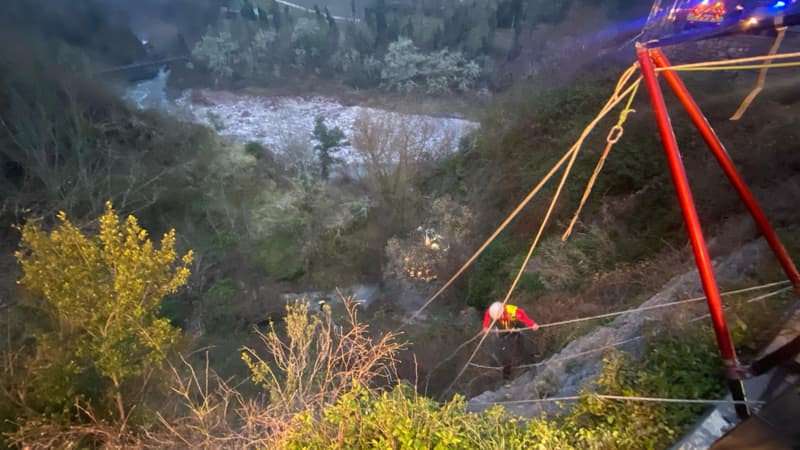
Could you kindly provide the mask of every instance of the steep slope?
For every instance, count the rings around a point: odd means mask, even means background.
[[[588,334],[573,341],[561,351],[544,361],[540,369],[530,370],[517,377],[511,384],[496,391],[488,391],[471,399],[468,407],[474,411],[480,411],[497,402],[577,395],[600,375],[603,365],[603,351],[585,353],[622,342],[628,342],[619,348],[637,355],[642,353],[644,341],[650,333],[667,329],[676,321],[684,322],[704,314],[704,303],[699,302],[687,306],[667,307],[639,313],[626,313],[607,325],[600,326]],[[718,258],[714,263],[715,273],[721,286],[731,285],[757,276],[763,257],[772,255],[762,239],[747,244],[725,257]],[[691,270],[669,280],[661,290],[642,303],[640,307],[649,307],[673,301],[703,295],[697,271]],[[511,413],[535,418],[543,412],[553,412],[559,409],[554,403],[533,403],[529,404],[510,404],[505,406]]]

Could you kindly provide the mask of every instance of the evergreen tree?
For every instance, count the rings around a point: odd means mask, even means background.
[[[345,138],[344,132],[339,127],[329,128],[325,125],[323,116],[317,116],[315,127],[312,134],[313,138],[318,142],[314,147],[318,154],[321,168],[320,175],[323,180],[327,180],[329,177],[330,166],[340,160],[333,155],[343,149],[341,148],[350,144]]]
[[[414,35],[414,29],[413,24],[410,18],[409,18],[403,29],[401,34],[406,37],[413,39]]]
[[[375,20],[376,43],[380,44],[390,41],[387,37],[387,29],[388,27],[386,15],[386,9],[385,0],[377,0],[374,8]]]
[[[336,23],[327,6],[324,9],[324,15],[329,27],[332,29],[336,29]]]
[[[280,7],[276,0],[272,0],[270,6],[270,13],[272,20],[272,26],[276,31],[281,29],[282,23],[282,15]]]
[[[440,49],[442,45],[442,41],[443,31],[441,26],[438,26],[433,36],[433,50],[436,50]]]
[[[287,23],[291,24],[293,23],[293,19],[289,8],[288,5],[284,5],[283,12],[283,16],[286,20]]]
[[[321,28],[325,24],[325,19],[318,5],[315,4],[314,7],[315,17],[317,21]]]

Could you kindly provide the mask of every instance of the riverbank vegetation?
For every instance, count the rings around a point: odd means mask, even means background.
[[[485,0],[465,2],[446,0],[419,2],[376,0],[352,2],[346,6],[347,13],[336,16],[323,4],[310,6],[304,10],[270,0],[240,2],[202,2],[194,7],[206,13],[194,16],[200,20],[182,23],[193,60],[191,70],[178,70],[175,80],[211,79],[216,86],[241,86],[285,84],[306,77],[339,81],[350,88],[375,89],[406,94],[413,93],[438,96],[475,91],[484,93],[507,86],[507,76],[524,78],[513,62],[526,51],[541,53],[541,42],[531,42],[530,37],[568,20],[581,27],[581,19],[570,13],[583,7],[578,1],[545,2],[534,0]],[[633,1],[605,1],[594,10],[602,22],[608,17],[632,18],[646,13],[646,8]],[[328,5],[336,11],[339,5]]]

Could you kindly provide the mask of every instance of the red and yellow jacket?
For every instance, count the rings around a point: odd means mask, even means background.
[[[515,327],[519,323],[523,324],[525,328],[532,328],[536,326],[536,322],[529,318],[525,312],[520,308],[514,305],[506,304],[505,306],[505,310],[502,316],[496,323],[498,327],[505,329],[510,329]],[[492,319],[487,308],[484,317],[483,328],[487,329],[491,323]]]

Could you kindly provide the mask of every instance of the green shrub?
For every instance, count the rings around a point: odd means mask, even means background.
[[[192,305],[187,299],[179,296],[168,295],[162,300],[159,313],[160,317],[167,318],[172,326],[175,327],[185,329],[192,312]]]
[[[509,239],[501,236],[496,239],[484,252],[478,259],[468,278],[466,300],[467,304],[480,309],[484,308],[494,300],[500,286],[505,286],[508,281],[508,271],[507,266],[514,254],[514,247]]]
[[[709,335],[709,329],[694,330],[682,329],[671,335],[663,335],[650,343],[640,359],[624,353],[613,354],[605,360],[606,364],[597,383],[599,393],[616,395],[698,399],[703,398],[720,398],[724,391],[720,368],[721,364]],[[691,426],[699,414],[707,409],[707,405],[640,402],[628,402],[605,400],[586,395],[565,420],[564,425],[571,429],[571,435],[575,437],[575,445],[580,448],[663,448],[668,446]]]
[[[223,329],[236,329],[241,319],[241,312],[232,304],[236,300],[236,296],[240,294],[232,279],[226,278],[221,280],[214,282],[203,296],[202,300],[204,308],[204,322],[206,330],[213,332]]]
[[[533,272],[524,272],[519,281],[517,289],[521,292],[533,295],[540,295],[546,292],[547,288],[542,281],[539,273]]]
[[[570,411],[560,417],[523,420],[511,418],[498,405],[478,414],[467,412],[464,398],[457,395],[450,401],[439,403],[421,396],[411,387],[401,384],[390,391],[377,393],[355,384],[354,388],[318,415],[303,412],[295,416],[288,438],[288,449],[348,448],[471,449],[475,448],[538,449],[599,449],[617,448],[644,449],[663,448],[671,444],[706,408],[702,405],[666,404],[609,400],[600,399],[587,390]],[[677,398],[717,398],[723,394],[720,366],[708,329],[680,331],[651,340],[641,359],[625,353],[612,353],[606,358],[603,371],[595,390],[600,394],[653,396]]]
[[[259,143],[254,141],[250,141],[244,145],[244,149],[245,153],[250,155],[258,159],[262,159],[264,156],[264,150],[263,146]]]
[[[282,281],[293,281],[298,279],[305,275],[306,271],[303,248],[303,244],[298,238],[297,233],[276,231],[272,236],[263,240],[255,245],[255,256],[260,265],[273,277],[277,280]]]
[[[537,261],[540,266],[539,271],[543,285],[548,289],[554,290],[558,289],[562,290],[575,289],[585,284],[587,280],[591,280],[594,273],[610,271],[616,263],[616,245],[610,237],[609,232],[600,226],[593,225],[584,231],[574,232],[567,241],[562,241],[560,237],[554,236],[543,241],[538,251]]]
[[[442,405],[431,399],[419,396],[412,388],[401,384],[390,391],[379,394],[373,393],[356,384],[353,389],[324,411],[320,420],[309,414],[301,414],[296,417],[289,435],[287,449],[354,448],[454,449],[497,448],[529,448],[537,440],[529,439],[528,433],[550,433],[563,437],[559,431],[542,425],[525,428],[519,421],[504,419],[502,408],[494,408],[482,414],[466,413],[466,403],[463,397],[458,396]]]

